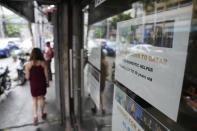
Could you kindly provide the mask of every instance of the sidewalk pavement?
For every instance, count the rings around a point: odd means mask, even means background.
[[[35,126],[33,124],[33,115],[32,102],[32,98],[30,92],[29,82],[28,82],[23,86],[17,86],[12,89],[8,92],[7,91],[7,96],[3,95],[0,96],[0,131],[2,130],[11,131],[64,131],[65,127],[61,126],[60,125],[60,113],[56,107],[55,94],[55,86],[54,80],[50,83],[51,87],[47,89],[46,102],[45,110],[48,114],[47,118],[48,117],[47,121],[43,121],[41,118],[40,113],[40,106],[38,109],[39,121],[39,125]]]

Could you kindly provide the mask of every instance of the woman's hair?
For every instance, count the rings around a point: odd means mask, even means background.
[[[34,63],[39,60],[42,61],[44,61],[44,58],[42,53],[40,49],[38,48],[33,48],[33,49],[30,55],[30,61],[34,61],[32,62]]]

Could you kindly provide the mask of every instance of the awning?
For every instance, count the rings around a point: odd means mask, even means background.
[[[0,3],[0,5],[2,5],[11,10],[17,14],[23,17],[29,21],[31,22],[35,22],[34,15],[34,3],[33,5],[34,0],[5,0],[1,0]],[[54,5],[61,1],[60,0],[35,0],[36,1],[37,1],[38,5]]]

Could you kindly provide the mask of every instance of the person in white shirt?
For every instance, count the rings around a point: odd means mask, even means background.
[[[46,42],[46,46],[44,54],[44,56],[46,63],[48,71],[49,80],[51,81],[52,79],[51,64],[52,54],[52,49],[50,45],[50,42]]]

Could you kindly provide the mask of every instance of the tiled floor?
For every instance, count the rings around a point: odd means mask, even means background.
[[[102,115],[101,110],[97,110],[99,111],[95,114],[94,115],[91,111],[91,107],[93,107],[93,103],[90,97],[85,97],[83,100],[83,124],[81,126],[82,131],[111,131],[112,118],[112,114],[113,90],[113,85],[111,83],[107,82],[106,81],[105,96],[105,100],[106,114],[104,115]]]

